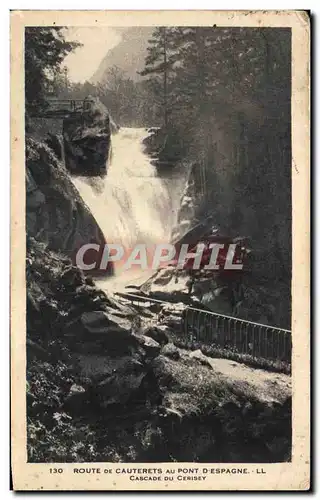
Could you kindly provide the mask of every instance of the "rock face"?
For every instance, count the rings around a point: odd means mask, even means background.
[[[178,360],[180,357],[180,353],[178,348],[172,343],[167,343],[163,348],[161,352],[163,356],[165,356],[173,360]]]
[[[149,337],[154,340],[158,343],[162,345],[166,345],[169,341],[170,335],[171,332],[169,328],[164,325],[151,325],[153,326],[148,326],[143,332],[145,336]]]
[[[230,284],[221,277],[217,275],[215,278],[206,276],[204,272],[200,272],[194,280],[191,274],[185,270],[178,270],[173,266],[168,265],[167,267],[160,269],[136,290],[132,293],[176,304],[180,302],[197,307],[204,307],[217,313],[231,315],[233,310],[230,296],[232,283]]]
[[[115,66],[120,66],[127,77],[135,81],[142,79],[138,72],[144,68],[144,59],[147,52],[147,46],[148,40],[152,34],[153,28],[136,26],[138,27],[123,28],[119,28],[119,32],[121,29],[121,40],[111,49],[106,51],[106,55],[102,60],[99,66],[90,80],[94,83],[105,83],[110,77],[110,69]]]
[[[110,119],[108,111],[98,98],[94,98],[90,96],[84,100],[84,111],[64,119],[63,126],[63,135],[66,167],[71,173],[79,175],[96,176],[106,175],[107,169],[107,164],[111,150],[111,132]]]
[[[283,111],[291,100],[287,99],[281,98],[282,104],[274,100],[262,110],[257,102],[252,104],[252,111],[248,106],[239,113],[234,106],[223,108],[223,115],[218,113],[204,130],[197,130],[193,126],[197,155],[189,154],[186,159],[192,166],[191,173],[187,181],[177,224],[172,236],[178,240],[188,228],[191,219],[191,227],[198,220],[204,220],[209,213],[213,215],[215,224],[223,231],[234,236],[243,235],[250,236],[252,243],[253,257],[256,263],[248,288],[255,288],[258,283],[263,283],[268,296],[267,304],[273,308],[272,318],[268,321],[271,312],[263,311],[258,320],[254,315],[258,304],[246,304],[244,317],[252,321],[268,322],[290,329],[291,321],[291,163],[290,110]],[[258,302],[265,303],[264,293],[259,297]],[[280,298],[273,296],[281,287]],[[201,138],[205,138],[205,147],[201,148]],[[290,93],[290,85],[282,87]],[[200,151],[204,158],[199,162]],[[203,173],[201,165],[207,165]],[[278,113],[281,118],[275,119]]]
[[[28,236],[35,238],[39,241],[47,244],[49,249],[61,252],[75,260],[77,251],[82,245],[90,243],[99,244],[102,250],[106,242],[102,232],[90,211],[83,201],[69,177],[68,173],[49,147],[43,143],[28,138],[26,142],[26,185],[27,189],[26,204],[26,223]],[[85,263],[100,262],[94,250],[90,255],[89,251],[85,255]],[[110,266],[107,272],[112,273],[112,269]]]
[[[41,360],[46,350],[41,346],[44,340],[56,345],[58,341],[63,343],[65,353],[71,357],[78,379],[70,388],[66,404],[71,408],[71,401],[76,401],[77,409],[80,400],[84,403],[92,401],[101,407],[124,402],[138,389],[148,370],[148,364],[159,354],[161,347],[155,340],[141,334],[134,312],[130,307],[118,305],[90,282],[78,268],[71,266],[71,262],[47,250],[33,239],[28,240],[27,279],[27,310],[29,345],[33,360],[41,352]]]
[[[144,283],[140,287],[140,291],[144,294],[156,299],[171,302],[177,302],[181,301],[190,302],[190,295],[188,291],[188,282],[189,278],[185,272],[177,272],[174,266],[167,265],[169,266],[158,270]]]

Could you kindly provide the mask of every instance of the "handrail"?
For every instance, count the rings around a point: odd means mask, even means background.
[[[217,316],[222,318],[229,319],[256,326],[263,327],[285,332],[285,333],[292,334],[291,330],[284,329],[277,326],[268,325],[254,322],[243,319],[242,318],[225,315],[218,313],[205,309],[201,309],[185,304],[187,309],[195,311],[208,314],[213,316]],[[163,301],[145,296],[142,296],[130,293],[125,293],[115,292],[115,295],[125,298],[128,298],[130,301],[130,297],[133,297],[135,301],[147,302],[149,301],[163,304],[174,305],[174,302]]]

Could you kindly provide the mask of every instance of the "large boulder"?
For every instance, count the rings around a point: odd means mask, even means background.
[[[135,393],[139,389],[144,378],[147,372],[146,366],[138,360],[130,356],[126,356],[117,358],[106,355],[78,354],[73,357],[74,365],[78,367],[79,377],[81,385],[77,384],[72,385],[64,403],[65,407],[69,412],[82,411],[87,407],[92,406],[103,408],[116,404],[125,404]]]
[[[80,380],[86,388],[86,394],[81,394],[83,401],[90,401],[96,405],[103,408],[115,404],[125,404],[140,388],[144,391],[148,387],[142,388],[141,385],[149,370],[149,366],[153,359],[157,357],[160,351],[160,346],[151,339],[147,339],[142,336],[136,338],[137,346],[133,346],[130,354],[119,356],[109,355],[110,351],[103,353],[102,349],[99,354],[83,353],[76,353],[73,357],[75,366],[78,366]],[[86,346],[90,349],[90,345]]]
[[[162,345],[164,345],[168,343],[169,342],[171,330],[167,326],[163,325],[150,325],[145,328],[143,332],[146,337],[149,337],[158,343]]]
[[[83,111],[65,118],[63,122],[63,133],[66,167],[71,173],[79,175],[98,176],[105,175],[107,171],[107,164],[109,157],[111,146],[111,136],[110,119],[108,111],[98,98],[94,98],[90,96],[84,100]]]
[[[114,314],[108,314],[103,311],[93,311],[91,312],[84,312],[81,316],[81,322],[85,330],[91,335],[97,336],[106,335],[116,335],[114,336],[125,338],[131,335],[131,322],[125,317]]]
[[[134,337],[137,341],[139,345],[143,350],[145,354],[145,359],[148,360],[152,359],[156,357],[157,357],[160,352],[161,348],[160,344],[151,338],[143,335],[139,335],[133,334]]]
[[[172,343],[167,343],[162,349],[161,354],[171,359],[176,361],[180,359],[180,352],[178,348]]]
[[[114,372],[108,376],[107,376],[100,382],[97,385],[94,389],[95,394],[98,398],[99,405],[104,408],[113,404],[124,404],[130,399],[139,388],[146,374],[146,368],[140,363],[133,359],[127,359],[123,361]]]
[[[71,350],[82,354],[99,355],[102,353],[116,357],[129,355],[137,350],[139,343],[134,337],[132,331],[133,331],[132,322],[130,318],[119,316],[115,313],[112,313],[100,310],[101,311],[93,311],[83,312],[80,316],[76,317],[65,326],[65,337]]]

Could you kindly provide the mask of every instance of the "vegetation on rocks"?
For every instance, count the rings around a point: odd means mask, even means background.
[[[27,318],[28,358],[27,369],[28,457],[31,462],[54,461],[170,461],[174,460],[267,462],[290,460],[290,390],[284,386],[281,392],[271,391],[271,397],[267,400],[251,388],[256,384],[239,383],[218,372],[207,361],[169,344],[170,329],[163,327],[152,328],[150,321],[145,323],[142,316],[138,317],[133,309],[119,303],[96,288],[91,279],[87,278],[64,257],[46,249],[44,245],[30,238],[28,242],[27,263]]]

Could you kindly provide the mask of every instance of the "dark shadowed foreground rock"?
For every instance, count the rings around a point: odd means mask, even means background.
[[[141,292],[146,295],[156,299],[171,302],[190,302],[190,297],[188,291],[188,287],[187,283],[189,278],[186,274],[181,272],[178,275],[174,266],[168,266],[165,268],[160,269],[154,274],[144,283],[140,287]]]
[[[136,322],[135,313],[129,306],[123,306],[100,290],[66,259],[48,250],[33,240],[29,240],[27,256],[27,340],[28,461],[33,462],[165,462],[175,461],[260,463],[289,461],[291,456],[291,392],[290,377],[283,374],[255,370],[229,360],[210,358],[199,352],[192,353],[178,348],[170,342],[161,347],[160,342],[144,334],[148,331]]]
[[[84,111],[64,119],[63,126],[63,136],[64,142],[66,167],[71,173],[79,175],[98,176],[107,174],[107,166],[111,145],[111,138],[110,119],[108,111],[98,98],[88,97],[84,102]]]
[[[143,335],[139,335],[133,334],[134,337],[142,348],[146,354],[146,358],[148,359],[152,359],[154,358],[160,353],[161,347],[158,342],[147,336]]]
[[[180,352],[178,348],[172,343],[168,343],[163,347],[161,352],[163,356],[165,356],[173,360],[178,360],[180,357]]]
[[[125,404],[140,386],[142,381],[146,374],[146,369],[143,363],[132,356],[113,357],[106,355],[101,355],[79,354],[74,357],[75,362],[78,367],[80,379],[85,389],[85,394],[82,394],[84,401],[83,412],[85,412],[88,404],[94,405],[96,409],[100,409],[117,404]]]
[[[151,338],[160,344],[163,345],[167,344],[169,342],[170,336],[171,331],[170,328],[164,325],[152,325],[146,327],[143,332],[144,335]]]
[[[111,335],[120,337],[124,341],[127,337],[131,335],[132,325],[131,321],[125,317],[111,314],[103,311],[94,311],[90,312],[84,312],[81,316],[81,322],[85,330],[90,334],[94,336],[98,336],[102,334],[110,336]]]

